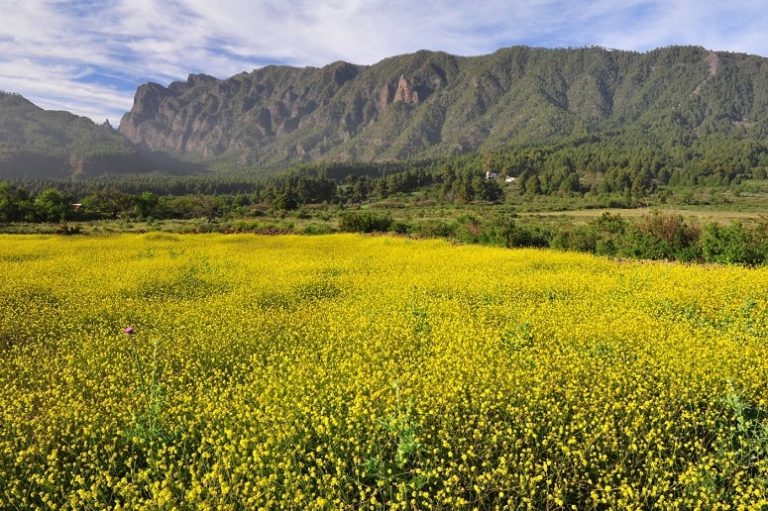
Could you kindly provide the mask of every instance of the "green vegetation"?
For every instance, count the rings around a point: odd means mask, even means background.
[[[0,181],[0,230],[7,232],[44,232],[66,234],[90,234],[130,231],[286,233],[323,234],[333,232],[388,232],[415,237],[444,237],[462,242],[510,247],[549,247],[618,257],[762,265],[768,256],[768,219],[755,207],[765,203],[766,194],[734,192],[720,187],[693,196],[699,204],[695,207],[680,203],[691,200],[690,189],[664,190],[663,202],[677,204],[673,210],[660,202],[659,194],[644,198],[655,208],[629,209],[566,209],[575,206],[614,204],[623,198],[617,195],[543,196],[528,202],[519,202],[527,198],[510,189],[506,203],[482,201],[470,203],[431,199],[421,190],[409,194],[401,193],[386,199],[355,203],[349,197],[363,180],[337,186],[333,181],[294,178],[285,181],[287,188],[262,183],[253,194],[158,196],[151,192],[126,194],[113,189],[96,189],[73,205],[73,198],[55,188],[46,188],[34,195],[21,188]],[[330,202],[306,203],[306,190],[335,190]],[[751,189],[760,190],[759,182],[751,181]],[[440,187],[429,185],[429,189],[439,193]]]

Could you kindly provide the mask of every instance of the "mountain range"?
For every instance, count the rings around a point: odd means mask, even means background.
[[[765,141],[768,136],[768,58],[678,46],[643,53],[595,48],[572,49],[506,48],[486,56],[464,57],[427,51],[393,57],[367,67],[338,61],[321,68],[269,66],[221,80],[201,73],[167,86],[151,83],[138,87],[132,109],[122,118],[118,131],[63,112],[45,112],[15,94],[0,94],[0,175],[70,175],[186,168],[184,161],[215,169],[254,168],[269,172],[300,163],[322,161],[380,161],[431,158],[595,134],[618,133],[650,143],[690,145],[695,139],[710,134]]]

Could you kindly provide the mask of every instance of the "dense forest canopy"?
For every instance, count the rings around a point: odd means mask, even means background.
[[[508,192],[528,196],[601,194],[618,193],[637,198],[652,195],[661,189],[696,186],[728,186],[746,179],[765,179],[768,175],[768,145],[749,138],[735,138],[714,134],[699,138],[688,146],[674,140],[652,144],[624,131],[611,134],[562,139],[554,143],[526,145],[488,152],[434,159],[381,163],[323,163],[299,165],[272,177],[264,177],[257,173],[207,173],[191,176],[176,176],[159,173],[109,175],[61,179],[25,179],[6,182],[5,189],[14,188],[32,196],[49,189],[57,189],[72,203],[79,203],[89,196],[108,190],[114,195],[139,196],[147,192],[157,196],[218,195],[247,197],[238,200],[250,203],[265,203],[281,209],[294,209],[302,205],[323,203],[348,204],[419,192],[441,201],[461,204],[475,201],[500,202]],[[35,217],[20,212],[25,208],[15,208],[16,213],[5,218],[18,220]],[[506,177],[515,178],[513,187],[505,183]],[[488,179],[488,173],[496,174],[494,179]]]

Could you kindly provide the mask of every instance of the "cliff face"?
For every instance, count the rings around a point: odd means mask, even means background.
[[[186,82],[175,82],[166,88],[152,82],[138,88],[132,110],[121,120],[120,131],[132,141],[154,150],[196,155],[209,160],[225,155],[232,157],[238,165],[268,161],[277,164],[317,159],[334,152],[369,126],[376,123],[393,103],[416,105],[444,83],[440,77],[421,73],[410,79],[403,74],[383,81],[372,73],[370,68],[339,62],[322,68],[296,68],[272,66],[237,75],[225,80],[199,75],[191,75]]]
[[[715,53],[696,47],[670,47],[643,54],[599,49],[551,50],[514,47],[485,56],[468,58],[426,51],[390,58],[369,67],[338,62],[319,69],[270,66],[222,80],[203,75],[191,75],[186,82],[175,82],[166,87],[150,83],[138,88],[132,110],[123,117],[119,131],[132,141],[153,150],[194,156],[202,160],[271,167],[321,159],[353,159],[370,160],[429,156],[493,147],[512,142],[535,142],[551,137],[630,127],[675,126],[692,136],[712,131],[748,130],[760,138],[768,135],[768,65],[764,58],[726,53]]]

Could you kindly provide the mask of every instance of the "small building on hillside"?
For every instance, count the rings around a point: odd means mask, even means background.
[[[487,171],[485,176],[486,178],[486,180],[494,180],[498,178],[498,173],[494,172],[489,170],[490,171]]]
[[[518,179],[514,176],[506,176],[504,181],[508,184],[515,183],[517,180]]]

